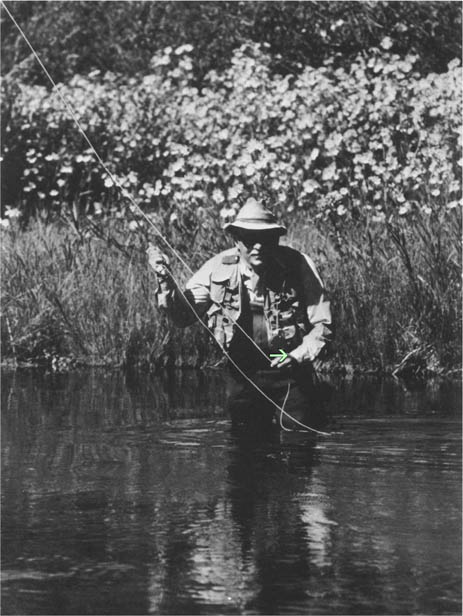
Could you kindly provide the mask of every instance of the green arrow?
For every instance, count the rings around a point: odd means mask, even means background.
[[[280,352],[276,354],[270,354],[270,357],[279,357],[280,359],[279,363],[283,362],[288,356],[288,355],[284,350],[280,349],[279,350]]]

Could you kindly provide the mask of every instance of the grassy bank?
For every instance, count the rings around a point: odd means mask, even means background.
[[[45,365],[58,370],[66,369],[77,362],[85,364],[124,365],[154,369],[167,365],[199,366],[212,365],[220,359],[220,354],[205,332],[197,325],[186,330],[174,330],[155,306],[155,280],[145,261],[146,233],[131,231],[127,221],[115,218],[99,223],[98,228],[63,223],[46,224],[36,219],[23,230],[12,220],[9,229],[2,229],[2,337],[3,359]],[[388,372],[398,369],[398,374],[419,375],[448,372],[461,366],[460,258],[459,254],[460,218],[456,210],[447,210],[440,215],[418,213],[413,217],[389,221],[346,223],[339,225],[326,221],[315,224],[301,213],[290,221],[287,243],[311,255],[316,262],[331,296],[336,323],[336,340],[328,365],[334,368]],[[172,225],[166,232],[194,268],[228,243],[212,220],[209,228],[174,231]],[[184,282],[188,276],[173,262],[177,277]]]

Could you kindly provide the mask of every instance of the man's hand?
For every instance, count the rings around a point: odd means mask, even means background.
[[[172,280],[168,268],[170,264],[168,257],[151,244],[147,250],[148,260],[149,264],[153,269],[157,277],[162,290],[165,291],[173,287]]]
[[[284,367],[289,367],[289,366],[297,364],[297,360],[289,354],[282,362],[279,357],[274,358],[271,362],[270,367],[280,369]]]

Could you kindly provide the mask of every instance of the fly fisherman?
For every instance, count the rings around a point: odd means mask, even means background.
[[[331,338],[331,313],[321,280],[310,258],[294,249],[279,245],[279,238],[286,233],[286,228],[277,223],[275,216],[254,199],[249,199],[238,213],[235,220],[223,226],[234,240],[234,247],[224,251],[207,261],[189,281],[183,295],[177,288],[168,271],[168,259],[152,245],[148,250],[149,263],[156,273],[158,281],[157,299],[159,307],[165,310],[175,325],[183,327],[193,324],[197,319],[191,307],[204,319],[214,336],[230,357],[233,380],[230,404],[233,418],[239,422],[251,418],[272,419],[276,408],[250,384],[249,379],[280,406],[285,402],[285,410],[293,416],[314,422],[316,386],[313,362],[317,360]],[[277,354],[284,350],[287,356],[270,358],[270,354]],[[285,414],[284,426],[291,425]]]

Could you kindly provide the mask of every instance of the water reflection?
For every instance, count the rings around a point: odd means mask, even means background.
[[[224,412],[225,398],[221,375],[170,374],[152,380],[101,372],[42,376],[32,373],[4,374],[2,391],[3,513],[2,523],[3,585],[2,609],[4,614],[110,614],[299,613],[338,614],[460,613],[460,448],[459,427],[460,389],[440,382],[413,392],[388,382],[337,383],[331,402],[337,433],[318,441],[303,433],[234,432]]]

